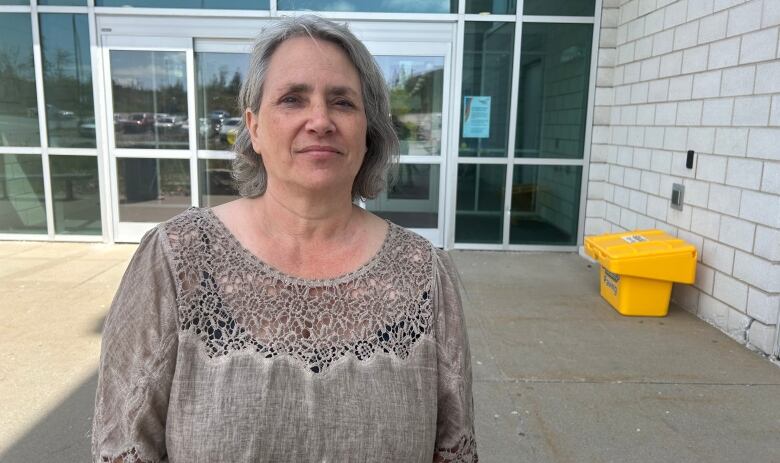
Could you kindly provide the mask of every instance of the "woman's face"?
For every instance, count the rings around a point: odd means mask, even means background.
[[[305,37],[298,37],[284,41],[272,55],[264,86],[260,108],[256,115],[247,110],[246,116],[254,150],[261,155],[267,172],[269,190],[313,192],[341,195],[345,190],[350,197],[353,181],[359,170],[366,152],[366,134],[367,126],[359,74],[343,50],[334,44]]]

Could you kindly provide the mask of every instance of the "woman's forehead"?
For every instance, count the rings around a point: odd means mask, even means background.
[[[282,42],[272,55],[269,64],[266,84],[274,88],[297,86],[301,90],[311,90],[316,86],[324,86],[340,91],[340,87],[352,88],[358,91],[360,87],[360,79],[356,68],[343,49],[337,45],[326,41],[313,39],[309,37],[295,37]]]

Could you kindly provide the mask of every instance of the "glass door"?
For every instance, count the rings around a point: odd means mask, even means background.
[[[416,232],[440,246],[444,245],[445,176],[444,155],[447,151],[447,131],[450,72],[450,45],[442,43],[384,42],[366,42],[367,46],[379,64],[390,90],[391,114],[401,145],[400,164],[393,183],[375,199],[366,202],[366,208],[378,215]]]
[[[102,41],[104,70],[107,84],[105,88],[108,126],[109,161],[115,241],[138,242],[145,231],[170,218],[194,204],[197,197],[197,184],[194,180],[194,158],[192,154],[195,144],[195,120],[194,89],[192,40],[188,38],[171,38],[104,36]]]

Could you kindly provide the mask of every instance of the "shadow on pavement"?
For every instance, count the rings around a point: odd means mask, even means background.
[[[76,462],[91,462],[90,439],[91,426],[94,409],[94,402],[97,383],[97,370],[88,379],[83,383],[43,419],[38,422],[21,438],[16,442],[4,453],[0,455],[0,462],[7,463],[21,463],[51,461]]]

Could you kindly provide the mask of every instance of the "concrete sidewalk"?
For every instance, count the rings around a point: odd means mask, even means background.
[[[478,444],[482,462],[780,462],[780,368],[742,346],[690,314],[673,306],[666,319],[622,318],[598,297],[597,269],[575,254],[533,253],[453,252],[469,298],[466,314],[472,351]],[[0,242],[0,396],[6,400],[0,411],[0,460],[4,463],[48,461],[89,462],[89,429],[92,415],[101,327],[116,286],[135,246],[126,245]]]

